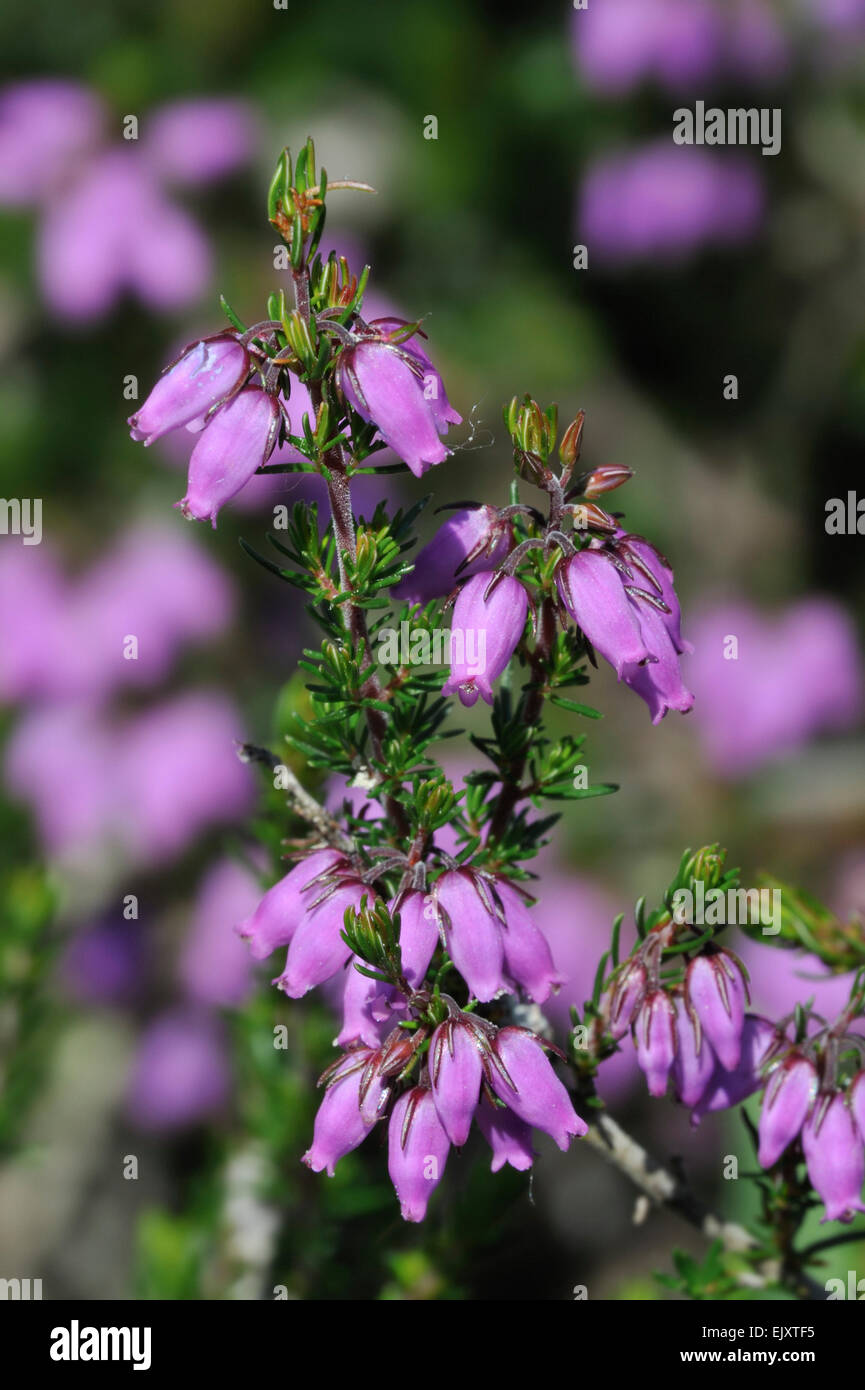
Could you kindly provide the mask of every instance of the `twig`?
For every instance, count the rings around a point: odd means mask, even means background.
[[[351,839],[343,830],[336,819],[304,788],[292,770],[269,751],[252,744],[239,744],[238,755],[242,762],[260,762],[273,770],[280,767],[280,777],[284,783],[290,802],[299,815],[310,824],[327,843],[346,853],[352,853],[355,847]]]

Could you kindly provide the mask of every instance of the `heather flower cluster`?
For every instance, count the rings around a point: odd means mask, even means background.
[[[420,478],[460,449],[447,432],[460,423],[418,321],[363,315],[368,272],[319,250],[329,196],[355,182],[329,183],[309,141],[295,162],[284,152],[269,192],[268,219],[287,247],[291,283],[270,294],[265,317],[248,326],[225,304],[230,327],[186,348],[129,422],[133,437],[148,445],[173,430],[193,435],[184,516],[214,522],[220,509],[261,471],[314,474],[327,488],[327,515],[300,499],[271,555],[245,548],[270,574],[302,594],[323,638],[304,653],[308,698],[290,713],[285,747],[243,749],[288,795],[285,851],[292,864],[235,927],[255,962],[278,957],[271,983],[290,1001],[318,992],[335,1014],[338,1055],[321,1078],[323,1093],[304,1163],[328,1175],[376,1129],[387,1127],[388,1169],[404,1219],[422,1221],[453,1150],[471,1149],[477,1130],[492,1152],[491,1167],[531,1168],[537,1130],[566,1151],[601,1107],[594,1081],[630,1031],[652,1096],[672,1094],[699,1119],[762,1092],[760,1162],[808,1204],[800,1158],[831,1219],[846,1220],[861,1207],[864,1081],[854,1059],[864,992],[858,975],[842,1018],[830,1025],[806,1006],[777,1021],[751,1011],[746,969],[718,934],[679,920],[671,908],[674,892],[700,885],[725,890],[739,882],[716,847],[686,854],[661,908],[636,913],[637,943],[619,962],[620,919],[592,980],[566,978],[540,922],[546,877],[536,871],[560,804],[615,791],[588,775],[581,721],[599,713],[578,698],[600,656],[647,706],[653,725],[694,705],[673,567],[651,541],[631,531],[607,499],[633,476],[623,465],[579,469],[584,423],[582,411],[560,431],[557,408],[515,396],[503,411],[515,469],[507,502],[481,498],[453,504],[426,545],[415,551],[422,501],[404,512],[381,500],[370,515],[356,515],[351,482],[376,475],[383,450]],[[375,640],[394,620],[424,635],[449,621],[452,656],[446,678]],[[471,727],[476,763],[456,785],[435,749],[464,709],[489,707],[489,725]],[[828,918],[804,923],[799,938],[833,970],[853,970],[859,961],[850,937]],[[571,1004],[572,1034],[566,1051],[551,1044],[543,1008]],[[546,721],[549,705],[567,715],[567,729],[556,737]],[[783,945],[797,945],[795,921],[787,912]]]
[[[664,1097],[670,1087],[675,1098],[690,1109],[694,1126],[707,1114],[731,1108],[762,1092],[757,1160],[767,1171],[783,1161],[805,1161],[809,1181],[826,1206],[824,1220],[848,1221],[863,1208],[860,1196],[865,1174],[865,1075],[861,1069],[865,1038],[848,1030],[864,1004],[862,978],[854,979],[849,1004],[832,1024],[807,1007],[775,1022],[749,1011],[748,975],[739,957],[713,941],[688,956],[680,979],[669,980],[670,952],[687,946],[691,928],[662,915],[628,959],[614,970],[599,1010],[598,1027],[617,1042],[632,1030],[638,1062],[653,1097]]]

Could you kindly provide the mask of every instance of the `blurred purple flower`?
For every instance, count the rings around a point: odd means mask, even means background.
[[[151,686],[164,678],[184,645],[211,638],[226,628],[232,616],[233,595],[228,578],[202,549],[176,528],[143,522],[124,533],[108,552],[77,580],[68,580],[45,547],[9,546],[0,555],[0,699],[100,701],[122,688]],[[137,653],[132,660],[127,642],[131,636],[137,640]]]
[[[43,213],[37,260],[43,292],[52,309],[71,320],[85,321],[104,315],[123,293],[132,293],[160,312],[191,303],[203,290],[211,271],[207,240],[198,225],[166,195],[165,183],[203,184],[224,175],[248,160],[253,141],[253,121],[249,109],[239,102],[208,98],[161,107],[143,122],[142,139],[109,146],[100,137],[106,123],[99,97],[75,84],[39,79],[7,87],[0,95],[0,203],[40,205]]]
[[[706,245],[729,245],[749,240],[760,227],[764,205],[763,179],[755,166],[744,159],[663,141],[604,158],[588,168],[579,196],[578,233],[598,258],[612,263],[659,256],[675,260],[687,257]]]
[[[120,799],[129,823],[129,833],[136,858],[155,863],[181,853],[205,828],[241,817],[251,806],[255,786],[250,772],[238,759],[235,746],[243,731],[238,714],[231,702],[216,690],[197,690],[167,700],[137,717],[120,735],[118,748]]]
[[[252,988],[253,976],[249,950],[233,930],[235,923],[245,918],[253,911],[261,896],[260,884],[252,872],[235,861],[227,859],[212,864],[201,883],[179,961],[178,974],[188,997],[197,1003],[218,1007],[235,1008],[244,1001]]]
[[[194,1009],[176,1009],[159,1016],[148,1027],[141,1038],[128,1083],[127,1106],[132,1121],[143,1129],[174,1129],[194,1124],[211,1116],[223,1108],[228,1098],[231,1078],[225,1035],[219,1020],[205,1011]]]
[[[88,928],[78,933],[70,942],[61,961],[61,976],[64,985],[79,1002],[90,1004],[129,1004],[140,991],[146,956],[144,931],[136,922],[105,922]]]
[[[116,763],[117,748],[112,734],[92,711],[71,704],[30,711],[13,727],[5,751],[4,773],[7,789],[30,806],[42,845],[49,854],[61,856],[74,852],[78,857],[97,852],[117,831],[115,816],[117,805]]]
[[[857,722],[863,706],[863,669],[852,622],[840,605],[830,599],[808,598],[771,618],[743,601],[716,606],[692,623],[695,652],[688,671],[696,698],[694,718],[710,763],[719,775],[731,778],[745,775],[767,762],[799,749],[824,729],[846,730]]]
[[[0,204],[16,206],[33,204],[49,196],[75,166],[92,151],[103,137],[104,113],[100,100],[93,93],[71,82],[52,79],[39,79],[8,86],[0,92]]]
[[[603,93],[619,95],[650,79],[673,92],[729,74],[756,80],[771,80],[785,71],[790,59],[788,40],[770,4],[758,0],[648,0],[602,0],[574,13],[572,24],[574,50],[579,70],[586,84]]]

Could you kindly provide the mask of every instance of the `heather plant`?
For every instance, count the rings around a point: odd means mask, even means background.
[[[185,427],[192,444],[183,516],[216,524],[219,511],[258,472],[316,473],[327,485],[328,513],[300,500],[248,554],[303,597],[321,638],[300,660],[306,694],[292,705],[284,747],[242,749],[287,796],[293,819],[270,823],[263,836],[289,862],[237,930],[255,960],[277,959],[273,986],[293,1001],[322,986],[339,1014],[336,1056],[322,1075],[320,1100],[302,1162],[327,1176],[375,1132],[387,1134],[387,1171],[406,1222],[436,1221],[433,1195],[476,1126],[491,1150],[490,1168],[531,1169],[539,1130],[581,1163],[602,1152],[651,1200],[679,1212],[711,1240],[705,1262],[679,1256],[669,1286],[701,1299],[772,1293],[821,1298],[820,1254],[848,1232],[804,1245],[801,1226],[814,1206],[827,1222],[850,1223],[865,1207],[865,1072],[862,1068],[865,954],[860,923],[843,923],[804,894],[767,878],[782,907],[768,922],[717,844],[685,852],[657,908],[636,904],[634,949],[623,954],[620,917],[592,980],[564,980],[532,908],[545,891],[536,856],[554,835],[560,802],[592,800],[617,788],[590,778],[583,725],[599,716],[581,697],[600,656],[646,705],[652,723],[690,711],[685,638],[671,563],[614,508],[633,471],[619,464],[580,471],[583,413],[560,427],[556,408],[516,395],[503,410],[515,465],[499,496],[437,501],[446,515],[433,539],[418,552],[415,530],[422,503],[403,511],[383,501],[366,517],[352,505],[353,479],[408,467],[418,478],[459,452],[457,413],[429,351],[422,321],[363,317],[368,272],[320,249],[329,196],[367,186],[348,180],[329,183],[308,141],[295,161],[284,151],[269,191],[268,219],[285,243],[292,285],[271,294],[264,317],[247,325],[223,299],[228,327],[184,350],[130,421],[133,437],[146,443]],[[693,1121],[758,1097],[758,1123],[742,1111],[756,1150],[755,1171],[740,1175],[758,1194],[759,1215],[749,1229],[708,1212],[681,1176],[650,1157],[606,1109],[596,1090],[597,1071],[631,1033],[650,1095],[690,1109]],[[850,982],[849,1001],[838,1017],[822,1018],[807,997],[785,1018],[762,1017],[750,1008],[747,970],[723,937],[732,921],[781,950],[804,950]],[[486,728],[471,724],[476,763],[458,788],[438,760],[443,741],[460,732],[459,713],[481,701],[490,709]],[[553,1043],[543,1005],[562,990],[573,1008],[567,1049]],[[430,635],[448,629],[447,672],[423,664]],[[571,721],[562,735],[550,728],[549,706]],[[409,633],[408,651],[381,639],[397,630]]]

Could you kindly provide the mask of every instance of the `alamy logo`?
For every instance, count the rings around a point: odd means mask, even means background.
[[[764,156],[777,156],[781,147],[781,108],[747,108],[725,109],[712,107],[707,110],[705,102],[698,100],[694,109],[680,108],[673,113],[673,141],[679,145],[760,145]]]
[[[694,890],[682,888],[675,891],[672,901],[673,921],[678,924],[716,926],[733,924],[742,925],[761,925],[763,935],[777,935],[781,927],[781,891],[777,889],[726,889],[716,888],[707,890],[703,881],[697,880]]]
[[[406,621],[402,621],[398,630],[388,627],[382,628],[376,637],[379,644],[378,659],[382,664],[394,666],[424,665],[464,665],[468,676],[482,675],[486,669],[486,630],[469,628],[414,628]]]
[[[78,1319],[73,1319],[69,1327],[56,1326],[51,1333],[50,1358],[56,1361],[132,1361],[134,1370],[148,1370],[151,1364],[151,1328],[107,1327],[80,1326]]]
[[[0,1278],[0,1299],[20,1301],[42,1300],[42,1279]]]
[[[0,534],[21,536],[24,545],[37,545],[41,543],[42,535],[42,499],[38,499],[0,498]]]

